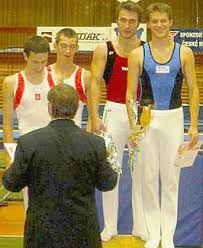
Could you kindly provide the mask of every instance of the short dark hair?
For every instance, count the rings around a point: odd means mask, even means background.
[[[79,95],[76,89],[73,87],[69,85],[62,83],[53,87],[53,88],[49,90],[47,98],[51,106],[52,111],[51,112],[51,116],[54,118],[64,118],[73,119],[75,115],[78,108],[79,102]]]
[[[39,53],[51,52],[50,51],[50,47],[49,43],[47,39],[41,36],[36,36],[32,37],[25,41],[24,48],[24,52],[25,52],[28,57],[30,53],[30,52]]]
[[[73,29],[69,28],[65,28],[63,29],[62,29],[57,33],[55,41],[56,41],[56,44],[58,44],[60,40],[60,37],[63,36],[67,37],[68,38],[76,38],[76,39],[78,43],[78,36],[77,34]]]
[[[141,6],[136,3],[132,1],[128,0],[129,1],[122,2],[119,4],[116,10],[116,19],[118,19],[120,12],[120,11],[124,9],[125,10],[127,10],[131,12],[135,12],[136,13],[138,18],[138,22],[140,22],[142,17],[142,10]]]
[[[155,2],[151,4],[147,7],[147,8],[145,13],[147,21],[149,21],[150,15],[151,14],[157,11],[157,12],[166,13],[168,16],[169,20],[172,20],[173,19],[173,15],[171,6],[168,5],[168,4],[161,2]]]

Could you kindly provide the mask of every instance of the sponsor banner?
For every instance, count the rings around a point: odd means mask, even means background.
[[[116,23],[113,23],[111,27],[69,27],[75,30],[78,34],[79,44],[79,51],[94,51],[94,50],[99,43],[102,43],[116,38],[118,34],[118,29]],[[58,31],[67,27],[37,27],[37,35],[39,35],[45,37],[49,40],[50,45],[52,52],[54,49],[54,44],[56,35]],[[146,41],[146,24],[140,24],[140,25],[137,31],[137,36],[144,41]]]
[[[170,35],[170,39],[174,41],[189,47],[194,51],[192,52],[203,52],[203,29],[172,29],[170,32],[169,37]]]
[[[147,39],[147,27],[145,23],[140,23],[140,24],[136,32],[137,37],[143,41],[146,41]],[[111,38],[109,39],[113,40],[117,38],[115,37],[117,37],[119,33],[117,25],[117,23],[112,23],[111,30]]]
[[[111,29],[110,27],[69,27],[75,30],[78,34],[79,44],[79,51],[93,51],[98,44],[106,41],[109,40]],[[58,31],[67,27],[37,27],[37,35],[39,35],[48,38],[50,44],[51,50],[54,50],[54,44],[56,35]]]

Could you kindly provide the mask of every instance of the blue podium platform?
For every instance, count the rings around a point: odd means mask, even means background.
[[[176,245],[177,246],[201,246],[203,241],[203,152],[199,152],[199,153],[192,167],[184,168],[181,169],[179,192],[178,219],[174,240]]]
[[[203,151],[200,151],[192,167],[183,168],[181,169],[179,191],[178,219],[174,240],[175,246],[184,246],[201,247],[203,240]],[[125,151],[123,161],[123,172],[121,176],[119,187],[119,201],[118,224],[118,233],[121,234],[128,234],[128,235],[132,233],[132,217],[131,194],[131,178],[129,169],[127,165],[128,153],[129,152]],[[99,217],[100,229],[102,230],[104,225],[103,221],[102,198],[101,193],[97,190],[95,195],[97,204],[98,215]]]

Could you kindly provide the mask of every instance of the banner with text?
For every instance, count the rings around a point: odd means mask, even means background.
[[[110,28],[102,27],[69,27],[75,30],[78,34],[79,46],[79,51],[90,51],[94,50],[98,43],[104,42],[108,40],[111,32]],[[54,44],[56,35],[58,31],[67,27],[37,27],[37,35],[39,35],[47,38],[48,39],[50,44],[51,50],[54,50]]]
[[[203,52],[203,29],[172,29],[170,32],[170,39],[174,41],[189,47],[194,51],[192,52]]]
[[[112,24],[112,26],[110,27],[69,27],[75,30],[78,34],[79,46],[79,51],[94,51],[94,50],[99,43],[102,43],[115,38],[118,34],[118,30],[116,24]],[[67,27],[37,27],[37,35],[39,35],[47,38],[48,39],[50,44],[51,50],[54,50],[54,44],[56,35],[58,31]],[[146,24],[140,24],[139,29],[138,27],[137,33],[138,37],[145,41],[146,39]]]

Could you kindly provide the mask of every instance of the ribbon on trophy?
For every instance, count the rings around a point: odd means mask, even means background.
[[[132,150],[130,151],[128,163],[129,166],[132,171],[135,166],[136,166],[138,154],[140,150],[141,142],[146,135],[149,127],[151,116],[151,112],[152,106],[153,105],[149,104],[142,106],[140,106],[135,100],[131,99],[129,103],[131,113],[134,121],[133,125],[134,125],[130,135],[129,137],[129,141],[132,147]]]
[[[109,163],[114,171],[120,174],[122,173],[122,169],[121,165],[119,161],[119,158],[115,143],[114,142],[111,134],[106,131],[107,123],[107,116],[111,110],[104,110],[103,119],[103,121],[105,129],[103,132],[103,129],[99,135],[99,136],[104,138],[106,148],[107,152],[107,159]]]

